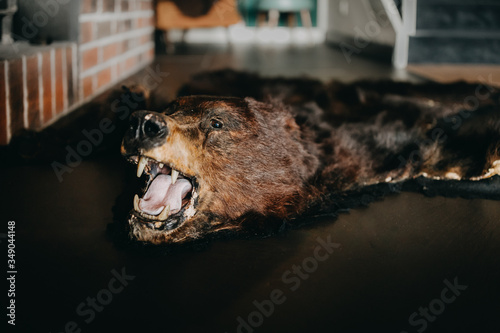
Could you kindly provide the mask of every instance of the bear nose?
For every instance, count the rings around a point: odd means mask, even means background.
[[[168,135],[168,129],[167,124],[163,117],[160,113],[147,111],[136,111],[131,115],[129,125],[130,125],[124,139],[124,143],[127,149],[137,149],[141,148],[148,149],[161,145],[165,142],[164,138]]]
[[[130,128],[134,135],[138,138],[153,138],[162,134],[167,131],[166,122],[162,119],[161,115],[154,112],[142,111],[138,111],[131,114],[130,124]]]

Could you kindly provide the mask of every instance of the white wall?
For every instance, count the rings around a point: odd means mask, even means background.
[[[383,45],[394,46],[396,34],[388,18],[380,0],[358,0],[354,1],[344,0],[330,0],[328,3],[328,10],[327,41],[334,41],[338,42],[337,38],[341,36],[355,44],[357,40],[361,39],[360,44],[362,44],[362,40],[368,40]]]

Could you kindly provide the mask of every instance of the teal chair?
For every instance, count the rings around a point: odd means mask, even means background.
[[[268,20],[268,24],[270,27],[274,27],[278,26],[279,21],[280,13],[285,13],[292,14],[294,15],[289,15],[289,26],[291,22],[295,17],[294,13],[300,12],[303,26],[308,28],[312,28],[311,12],[314,8],[314,0],[260,0],[258,2],[257,9],[260,11],[267,11],[269,19]]]

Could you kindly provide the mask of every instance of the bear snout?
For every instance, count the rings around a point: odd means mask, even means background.
[[[169,132],[168,127],[163,115],[159,113],[150,111],[136,111],[130,116],[129,127],[125,135],[123,142],[124,148],[129,152],[141,149],[149,149],[160,146],[165,143],[165,139]]]

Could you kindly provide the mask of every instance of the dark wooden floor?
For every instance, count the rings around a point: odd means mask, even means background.
[[[307,76],[319,79],[326,82],[334,79],[348,82],[358,79],[371,79],[390,78],[398,80],[404,80],[419,81],[418,77],[408,73],[404,70],[396,70],[388,63],[376,63],[360,56],[346,57],[338,48],[325,46],[303,47],[241,45],[227,46],[190,45],[177,47],[177,54],[157,56],[156,61],[169,75],[161,85],[163,95],[165,88],[168,92],[168,97],[173,98],[180,84],[188,80],[191,74],[201,71],[230,68],[255,72],[265,76],[279,76],[290,77]]]
[[[84,332],[413,332],[498,332],[500,307],[500,203],[496,201],[437,197],[431,198],[415,193],[402,193],[342,215],[337,219],[319,218],[309,226],[267,239],[217,241],[206,248],[159,255],[123,250],[106,235],[107,225],[113,222],[112,207],[125,186],[126,173],[134,172],[115,154],[82,162],[59,182],[50,165],[5,167],[0,178],[2,233],[9,219],[16,221],[16,242],[18,278],[16,286],[17,322],[15,332],[65,332],[65,327],[75,325]],[[201,70],[230,67],[255,71],[269,76],[280,75],[288,76],[307,75],[325,80],[333,78],[347,81],[362,78],[395,78],[405,80],[417,80],[404,71],[399,72],[386,65],[359,58],[349,63],[338,50],[326,47],[277,49],[252,46],[231,48],[198,46],[179,50],[177,55],[159,56],[150,69],[162,72],[156,90],[166,100],[173,98],[177,88],[193,74]],[[330,254],[322,250],[315,259],[320,243],[335,242]],[[123,271],[132,277],[122,285],[114,276]],[[134,79],[142,80],[150,74],[141,71]],[[92,298],[98,298],[96,308],[91,307]]]

